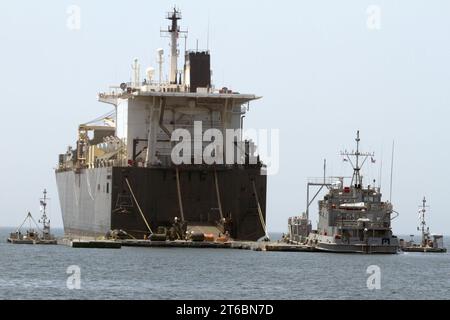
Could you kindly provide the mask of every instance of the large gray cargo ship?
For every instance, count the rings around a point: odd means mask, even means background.
[[[69,236],[103,236],[113,230],[120,230],[136,238],[142,238],[162,228],[170,228],[175,221],[181,221],[184,225],[214,228],[236,240],[256,240],[265,235],[266,182],[265,167],[254,153],[256,148],[253,142],[244,140],[242,133],[244,116],[251,101],[260,98],[252,94],[240,94],[226,88],[216,90],[211,83],[210,54],[208,50],[185,51],[184,69],[178,70],[178,39],[185,34],[178,25],[182,14],[175,9],[166,16],[172,24],[163,33],[171,39],[170,54],[170,73],[166,82],[163,72],[164,49],[158,49],[159,79],[154,79],[156,73],[154,68],[147,68],[144,81],[140,81],[140,68],[138,60],[134,60],[132,82],[121,84],[97,95],[100,102],[114,105],[114,111],[91,122],[79,126],[76,147],[69,147],[66,153],[60,155],[56,176],[65,232]],[[212,145],[211,132],[222,133],[223,145]],[[186,149],[178,150],[182,138],[183,146],[193,147],[193,153],[187,153]],[[182,128],[191,138],[176,134]],[[174,161],[174,155],[181,156],[182,161]],[[226,134],[231,128],[236,134],[231,136]],[[210,158],[201,157],[209,150]]]

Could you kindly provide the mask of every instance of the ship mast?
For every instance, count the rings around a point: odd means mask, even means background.
[[[180,35],[184,35],[184,37],[187,37],[187,31],[181,31],[177,21],[182,19],[181,12],[174,7],[173,11],[168,13],[166,19],[171,20],[171,25],[169,25],[168,30],[161,30],[161,34],[167,37],[171,37],[171,42],[170,47],[171,45],[170,66],[170,84],[178,84],[177,78],[178,72],[178,54],[179,56],[178,47],[178,39]]]
[[[43,198],[40,199],[40,203],[42,208],[42,215],[39,221],[39,223],[42,223],[44,236],[50,233],[50,221],[47,216],[47,202],[48,198],[47,197],[47,193],[46,189],[44,189],[43,194]]]
[[[360,135],[358,129],[357,134],[355,141],[356,141],[356,151],[349,152],[347,151],[341,152],[341,156],[347,157],[343,160],[348,162],[352,165],[353,173],[351,185],[358,189],[362,189],[362,182],[361,169],[365,163],[368,157],[374,157],[374,153],[365,153],[360,151]],[[350,157],[355,157],[355,165],[352,161]],[[360,158],[363,158],[362,162]]]
[[[422,234],[422,246],[426,246],[427,244],[428,237],[429,233],[429,227],[426,227],[426,223],[425,218],[426,208],[430,207],[426,205],[427,200],[426,200],[425,196],[422,201],[422,205],[418,207],[421,209],[419,210],[420,216],[420,226]]]

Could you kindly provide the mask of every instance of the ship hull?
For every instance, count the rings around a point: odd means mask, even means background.
[[[111,228],[111,194],[107,192],[108,183],[111,184],[110,180],[112,176],[112,168],[97,168],[77,171],[70,170],[66,171],[56,172],[56,180],[64,228],[66,236],[89,237],[104,236]]]
[[[267,176],[263,175],[260,166],[191,166],[179,168],[179,177],[177,181],[176,169],[160,167],[152,168],[124,167],[97,168],[56,172],[56,177],[65,232],[66,236],[93,237],[103,236],[111,230],[122,230],[140,239],[149,234],[147,223],[154,232],[158,227],[170,227],[176,217],[185,219],[189,225],[217,225],[221,219],[219,202],[223,216],[230,220],[231,236],[237,240],[257,240],[265,235],[258,212],[258,201],[265,221]],[[219,192],[217,197],[217,187]]]
[[[315,249],[319,251],[337,253],[345,253],[368,254],[397,254],[399,251],[398,239],[394,237],[388,238],[369,238],[365,241],[359,241],[355,239],[345,242],[335,239],[335,237],[315,234],[310,234],[307,240],[308,243]]]
[[[367,254],[397,254],[399,249],[398,246],[376,245],[367,245],[363,244],[359,245],[348,245],[336,244],[322,243],[318,243],[314,248],[320,251],[336,253],[344,253]]]

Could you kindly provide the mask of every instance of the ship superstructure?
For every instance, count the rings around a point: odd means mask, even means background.
[[[288,231],[287,236],[283,238],[288,242],[294,244],[301,244],[305,242],[310,234],[312,230],[311,220],[310,222],[305,212],[300,216],[296,216],[288,218]]]
[[[399,244],[397,238],[392,234],[391,221],[396,215],[390,202],[382,201],[382,195],[379,187],[371,186],[364,186],[361,170],[367,160],[374,161],[374,153],[364,153],[360,151],[360,139],[358,131],[356,139],[356,151],[350,152],[346,151],[341,153],[345,161],[352,165],[353,173],[349,186],[345,185],[347,179],[343,177],[320,178],[309,181],[308,186],[307,208],[305,221],[309,221],[309,207],[322,190],[328,190],[327,194],[319,202],[319,213],[317,230],[311,232],[304,242],[318,250],[334,252],[353,253],[397,253]],[[311,201],[309,198],[310,187],[320,187]],[[305,237],[302,233],[299,237]]]
[[[112,230],[122,230],[129,234],[139,238],[152,233],[159,227],[170,227],[175,220],[202,228],[214,227],[221,233],[229,233],[234,239],[255,240],[265,235],[266,178],[263,165],[255,153],[256,148],[252,141],[245,141],[242,136],[243,122],[250,102],[259,98],[255,95],[237,93],[227,88],[215,89],[211,80],[211,59],[209,50],[185,51],[185,60],[183,68],[178,67],[179,53],[178,42],[180,37],[187,34],[178,26],[182,17],[179,10],[175,9],[166,15],[171,25],[161,33],[171,38],[170,53],[170,68],[168,80],[164,80],[164,49],[157,49],[159,72],[156,80],[156,69],[151,67],[146,70],[145,79],[141,80],[139,60],[134,60],[132,67],[132,81],[123,83],[99,94],[98,101],[114,106],[114,111],[89,123],[79,125],[77,145],[60,156],[56,176],[66,235],[91,236],[103,235]],[[212,145],[214,132],[223,135],[223,147]],[[174,155],[179,156],[181,161],[174,161]],[[226,134],[232,129],[234,134]]]

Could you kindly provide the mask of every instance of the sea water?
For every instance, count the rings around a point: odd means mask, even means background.
[[[217,249],[152,248],[92,249],[76,249],[64,246],[14,245],[5,242],[11,229],[0,229],[0,299],[216,299],[372,299],[450,299],[450,254],[403,253],[395,255],[368,255],[317,253],[261,252],[241,250]],[[447,246],[450,240],[445,238]]]

